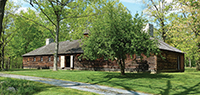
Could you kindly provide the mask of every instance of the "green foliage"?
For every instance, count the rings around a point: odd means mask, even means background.
[[[6,4],[5,9],[3,23],[3,33],[0,35],[3,37],[0,37],[1,39],[0,38],[1,42],[0,54],[1,58],[0,56],[1,65],[1,68],[4,69],[4,65],[5,65],[4,63],[7,56],[8,58],[9,54],[7,52],[8,43],[10,43],[10,41],[16,33],[16,31],[14,29],[14,22],[15,16],[10,13],[14,13],[13,14],[17,12],[17,10],[20,6],[16,4],[15,5],[13,1],[8,1]]]
[[[199,45],[200,40],[197,39],[200,39],[200,28],[199,24],[200,18],[199,20],[200,12],[199,7],[200,3],[199,1],[191,0],[174,0],[171,2],[166,2],[166,0],[146,0],[146,3],[145,3],[148,8],[144,10],[147,17],[150,17],[149,20],[157,25],[154,33],[155,37],[159,38],[160,39],[164,37],[162,36],[166,36],[166,38],[165,42],[185,52],[185,65],[188,66],[189,60],[190,58],[191,60],[192,66],[196,66],[195,62],[197,62],[200,58],[199,59],[200,54],[199,50],[200,44]],[[164,23],[162,27],[162,22],[164,22]],[[161,30],[165,30],[164,32]]]
[[[164,40],[164,42],[168,42],[166,41],[171,39],[169,38],[167,33],[168,31],[169,24],[172,18],[171,19],[171,15],[173,15],[175,14],[171,11],[174,11],[173,6],[176,4],[172,2],[171,3],[167,3],[167,0],[143,0],[145,5],[146,5],[147,8],[144,11],[146,18],[155,25],[156,25],[155,28],[156,31],[153,33],[157,34],[154,36],[160,39]]]
[[[55,46],[54,55],[54,59],[57,60],[59,45],[59,37],[61,28],[64,28],[62,27],[63,25],[66,31],[61,31],[64,32],[69,33],[74,31],[73,26],[71,25],[76,24],[73,20],[81,17],[86,17],[90,16],[88,15],[83,14],[87,12],[89,13],[87,14],[95,12],[95,11],[88,12],[83,8],[90,7],[92,10],[93,6],[97,6],[101,4],[101,0],[85,0],[84,2],[81,0],[63,0],[59,1],[59,0],[54,1],[50,0],[42,0],[44,1],[38,0],[30,0],[30,4],[38,11],[42,13],[40,14],[44,17],[43,20],[45,24],[46,22],[48,26],[46,27],[45,28],[49,30],[55,39]],[[57,61],[54,61],[54,65],[53,68],[56,72],[57,70]],[[103,0],[104,2],[107,0]],[[80,27],[84,27],[84,24],[83,26]],[[54,30],[55,34],[53,32]],[[50,27],[52,28],[47,28]],[[67,36],[69,36],[68,34]],[[70,39],[69,37],[68,39]]]
[[[157,53],[158,51],[156,42],[152,39],[151,41],[150,39],[150,35],[146,34],[142,30],[145,20],[141,17],[137,13],[133,19],[130,13],[121,3],[113,2],[109,1],[111,2],[106,3],[108,4],[100,9],[104,12],[96,18],[92,23],[89,29],[89,37],[84,38],[82,41],[82,48],[84,51],[84,55],[88,58],[94,60],[98,58],[105,57],[109,59],[120,61],[119,65],[122,65],[120,69],[124,69],[124,62],[121,63],[122,60],[123,62],[126,58],[126,54],[133,55],[133,54],[137,54],[139,55],[144,54],[148,57],[152,54]]]
[[[18,17],[14,20],[15,26],[15,31],[17,31],[17,32],[11,41],[9,45],[10,46],[9,49],[10,50],[9,52],[11,56],[19,57],[20,56],[24,54],[40,47],[44,45],[45,45],[45,38],[51,37],[51,36],[44,34],[38,27],[40,26],[33,22],[32,22],[20,17]],[[28,8],[28,12],[21,12],[20,14],[28,18],[34,18],[36,19],[34,20],[39,22],[39,18],[37,18],[36,14],[33,10],[29,9]]]
[[[199,50],[200,43],[199,45],[200,31],[199,33],[200,29],[199,23],[200,19],[198,17],[200,14],[199,6],[198,6],[200,3],[199,1],[189,0],[174,0],[174,4],[175,2],[176,4],[181,2],[181,6],[176,6],[175,8],[179,10],[179,11],[176,12],[176,14],[170,16],[174,19],[172,19],[169,26],[171,26],[167,29],[169,29],[168,35],[171,39],[170,44],[175,47],[185,52],[186,53],[185,56],[186,61],[185,62],[189,62],[188,58],[189,59],[191,59],[193,67],[194,66],[196,65],[195,62],[197,63],[199,59],[200,54]],[[187,64],[189,63],[185,63]]]

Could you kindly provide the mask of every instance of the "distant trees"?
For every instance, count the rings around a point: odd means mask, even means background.
[[[186,65],[195,66],[195,61],[196,63],[197,68],[199,68],[200,57],[200,43],[200,36],[199,38],[200,32],[200,27],[199,23],[200,19],[199,20],[200,12],[199,8],[200,2],[200,1],[196,0],[174,0],[171,2],[166,2],[166,0],[145,0],[146,2],[147,9],[145,9],[145,14],[149,14],[146,16],[150,19],[154,19],[153,20],[158,27],[157,26],[158,31],[157,33],[164,41],[177,48],[185,52],[185,61]],[[160,32],[160,30],[165,30],[164,32]],[[164,24],[161,23],[165,22],[164,23]]]
[[[152,54],[157,54],[158,50],[157,45],[154,41],[155,40],[150,40],[150,36],[142,31],[142,29],[144,25],[144,21],[146,21],[141,17],[143,16],[138,16],[138,14],[133,18],[130,13],[123,5],[123,4],[116,2],[111,2],[109,1],[106,6],[104,6],[100,9],[104,12],[103,14],[98,16],[90,25],[88,29],[89,29],[89,37],[84,38],[82,42],[82,48],[84,51],[84,56],[89,59],[94,60],[98,58],[104,57],[105,59],[109,59],[116,60],[121,70],[121,75],[124,75],[125,63],[126,56],[127,54],[131,55],[136,54],[141,55],[142,53],[148,56]]]
[[[196,0],[176,0],[180,5],[179,9],[181,9],[181,10],[178,15],[180,15],[175,19],[176,23],[173,24],[173,27],[179,29],[178,31],[183,30],[185,35],[182,39],[184,39],[183,42],[187,42],[189,46],[190,50],[186,49],[188,48],[182,48],[185,49],[186,53],[188,53],[189,56],[188,57],[196,61],[196,64],[197,70],[200,70],[200,23],[199,25],[200,20],[199,15],[200,17],[200,1]],[[179,34],[183,32],[178,33]]]
[[[172,2],[170,3],[167,2],[167,0],[144,0],[144,4],[145,4],[147,8],[144,10],[145,14],[147,17],[148,18],[149,18],[148,20],[154,23],[158,28],[154,28],[158,30],[156,32],[160,37],[160,39],[161,37],[163,41],[166,42],[167,40],[167,35],[169,20],[168,22],[170,14],[170,13],[173,9],[173,4]]]
[[[8,45],[8,44],[11,40],[15,34],[17,32],[14,29],[14,21],[15,17],[9,13],[16,13],[17,9],[18,11],[19,5],[14,4],[14,2],[10,1],[8,1],[5,7],[4,16],[2,27],[1,42],[1,55],[0,60],[1,58],[1,68],[4,69],[5,69],[5,63],[4,65],[5,59],[4,61],[5,57],[5,50]],[[6,69],[8,69],[7,63],[6,65]]]
[[[16,16],[14,20],[14,29],[16,33],[15,34],[11,41],[8,45],[7,49],[9,49],[9,51],[7,53],[9,56],[13,61],[18,59],[22,60],[22,55],[31,51],[38,48],[39,47],[43,46],[45,43],[45,38],[52,37],[43,33],[45,32],[40,31],[42,30],[40,26],[37,24],[28,20],[27,19],[20,16]],[[30,18],[34,18],[34,21],[39,22],[40,20],[40,18],[36,16],[39,15],[34,11],[30,9],[28,9],[27,12],[25,12],[21,11],[18,15],[23,15],[25,17]],[[18,65],[22,66],[22,61],[18,61],[17,64]]]

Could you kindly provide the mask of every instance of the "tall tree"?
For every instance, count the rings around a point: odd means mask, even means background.
[[[108,59],[116,60],[121,70],[121,75],[125,75],[125,63],[126,55],[128,54],[130,55],[137,54],[139,55],[144,54],[148,57],[152,54],[159,52],[158,51],[156,44],[154,40],[150,40],[150,35],[147,34],[142,31],[142,29],[144,25],[144,20],[140,15],[139,17],[137,13],[133,19],[129,11],[124,7],[122,3],[114,2],[109,1],[106,6],[104,6],[100,9],[105,13],[103,14],[98,16],[90,25],[88,29],[89,29],[89,37],[84,38],[82,41],[82,48],[84,51],[84,56],[87,58],[94,60],[98,58],[104,57]]]
[[[8,0],[0,0],[0,40],[2,36],[2,31],[3,33],[2,29],[3,27],[2,26],[4,15],[5,6],[7,1]],[[0,42],[0,48],[2,48],[2,42]]]
[[[37,22],[39,22],[41,18],[39,17],[38,16],[38,12],[37,14],[34,10],[28,9],[27,12],[25,12],[21,11],[18,15],[23,15],[25,18],[24,18],[19,16],[16,16],[14,20],[14,28],[13,30],[17,32],[13,38],[12,39],[10,43],[8,43],[8,47],[6,49],[8,50],[9,48],[9,52],[7,52],[7,55],[13,59],[11,60],[20,59],[21,59],[21,55],[22,55],[40,47],[44,45],[45,43],[45,38],[47,38],[52,37],[44,32],[46,32],[41,31],[43,27],[39,27],[41,26],[36,23]],[[28,19],[25,19],[28,18],[35,18],[33,22]],[[17,61],[18,65],[22,65],[22,61],[18,62]]]
[[[199,24],[200,20],[199,15],[200,17],[200,1],[197,0],[174,0],[174,2],[176,1],[176,3],[180,5],[176,7],[180,10],[177,13],[176,18],[172,23],[172,29],[176,30],[177,36],[175,37],[180,38],[176,40],[180,40],[184,42],[188,42],[188,46],[186,47],[189,47],[188,51],[186,50],[184,51],[188,54],[185,55],[190,55],[189,58],[193,57],[193,58],[196,62],[197,71],[198,70],[200,70],[200,26]],[[185,36],[181,38],[180,37],[181,34],[185,34]],[[184,31],[186,33],[181,33]],[[184,48],[182,49],[186,49],[188,48]],[[173,30],[172,32],[174,32]]]
[[[19,5],[14,4],[14,2],[10,1],[8,1],[5,7],[4,18],[2,26],[3,25],[2,29],[3,27],[2,31],[4,32],[0,35],[2,35],[1,40],[2,41],[1,46],[2,44],[1,51],[1,61],[2,59],[1,64],[2,69],[4,69],[4,59],[5,51],[4,53],[5,48],[10,41],[13,37],[16,31],[13,30],[14,24],[14,16],[9,13],[16,13],[17,9],[18,11]]]
[[[168,19],[170,17],[168,17],[173,9],[173,5],[172,7],[173,3],[172,2],[170,3],[166,1],[168,0],[144,0],[144,4],[146,5],[147,9],[144,10],[144,12],[149,20],[150,21],[156,24],[157,26],[157,30],[158,28],[157,32],[158,32],[157,34],[162,37],[159,38],[163,38],[162,39],[165,43],[167,39],[167,34],[168,28],[167,30],[169,20],[168,22]]]
[[[86,7],[91,7],[91,9],[95,9],[99,4],[100,6],[101,2],[106,2],[106,0],[84,0],[84,3],[83,0],[41,0],[30,0],[30,4],[36,9],[43,14],[46,18],[47,19],[43,21],[47,21],[51,23],[54,27],[54,29],[50,31],[54,34],[53,31],[57,34],[52,36],[56,37],[55,38],[55,46],[54,61],[54,65],[53,70],[56,71],[57,71],[57,61],[59,41],[59,37],[60,27],[62,26],[61,23],[64,19],[70,21],[74,18],[86,17],[89,15],[82,15],[87,11],[83,10]],[[93,14],[96,11],[92,11]],[[69,23],[68,21],[66,22]],[[71,27],[67,27],[69,28]],[[71,29],[67,29],[69,30]]]

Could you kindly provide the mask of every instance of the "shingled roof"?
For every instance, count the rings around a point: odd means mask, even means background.
[[[81,40],[74,40],[72,41],[64,41],[59,43],[59,49],[58,54],[79,54],[83,53],[83,51],[80,46],[79,41]],[[23,55],[21,56],[29,56],[44,55],[53,55],[54,53],[55,43],[51,43],[51,44],[46,45],[30,52]],[[160,40],[158,40],[159,45],[158,48],[162,50],[172,51],[174,52],[183,53],[185,53],[180,50],[174,47],[173,47],[166,43]],[[154,38],[149,38],[152,39]]]
[[[83,51],[79,45],[79,41],[81,40],[74,40],[72,41],[67,41],[59,42],[59,47],[58,54],[70,54],[83,53]],[[44,55],[53,55],[54,53],[55,47],[55,43],[51,43],[51,44],[46,45],[30,52],[23,55],[21,56],[29,56]]]
[[[166,50],[180,53],[184,53],[184,52],[174,47],[173,47],[166,43],[160,40],[158,40],[159,45],[158,48],[162,50]]]

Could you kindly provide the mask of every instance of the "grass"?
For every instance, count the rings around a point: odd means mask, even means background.
[[[0,94],[3,95],[95,95],[95,93],[86,92],[73,89],[59,87],[46,84],[37,82],[30,81],[17,79],[6,78],[0,77]],[[15,91],[11,91],[7,90],[8,88],[9,87],[13,87],[18,90]]]
[[[104,85],[112,87],[120,88],[128,90],[132,90],[136,91],[149,93],[156,94],[167,95],[171,94],[178,95],[187,95],[185,94],[199,95],[200,93],[200,72],[195,71],[195,69],[191,68],[186,68],[185,72],[167,73],[154,74],[140,73],[126,73],[126,75],[125,76],[121,76],[119,72],[111,72],[91,71],[84,71],[72,70],[74,71],[66,70],[53,71],[51,70],[32,70],[4,71],[3,73],[15,74],[33,76],[43,77],[50,78],[65,80],[82,82],[96,84]]]

